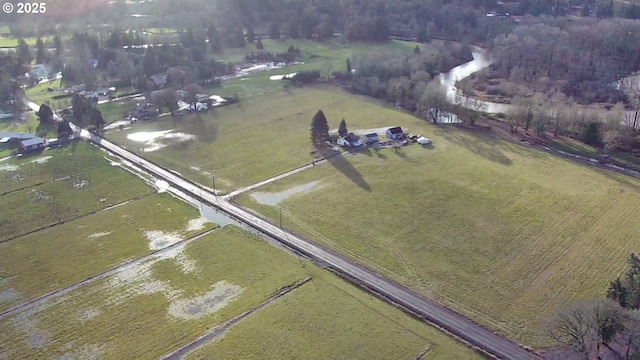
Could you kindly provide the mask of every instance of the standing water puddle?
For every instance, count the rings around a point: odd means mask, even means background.
[[[296,194],[306,192],[312,190],[320,185],[320,180],[312,182],[293,187],[284,191],[276,193],[260,192],[256,192],[251,195],[258,203],[265,205],[274,206],[279,204],[279,203]]]
[[[163,130],[165,131],[147,132],[139,132],[127,135],[127,139],[137,142],[145,143],[142,151],[147,152],[151,152],[156,151],[165,147],[172,143],[187,141],[195,139],[195,135],[178,132],[173,132],[173,130]]]

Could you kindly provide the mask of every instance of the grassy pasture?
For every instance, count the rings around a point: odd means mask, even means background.
[[[61,79],[57,79],[50,82],[40,84],[30,87],[25,90],[25,97],[39,105],[45,102],[50,101],[56,101],[50,99],[56,95],[60,95],[63,93],[58,91],[50,92],[47,89],[51,88],[56,89],[62,88],[61,83]],[[70,101],[70,97],[69,99],[64,99]]]
[[[81,141],[71,143],[59,148],[45,151],[38,155],[24,157],[4,161],[0,166],[0,194],[31,187],[38,184],[55,180],[63,177],[80,173],[103,167],[111,166],[104,159],[105,153],[96,147]]]
[[[332,106],[341,102],[341,97],[328,91],[318,92],[306,89],[295,89],[288,93],[279,92],[273,95],[263,97],[258,101],[248,101],[213,110],[199,116],[189,115],[177,123],[176,131],[198,135],[197,140],[179,143],[157,151],[146,153],[145,156],[206,185],[211,185],[211,176],[204,175],[205,171],[216,175],[216,188],[228,189],[250,184],[310,162],[309,125],[313,114],[322,106]],[[139,132],[167,130],[175,127],[170,117],[165,117],[156,122],[135,124],[130,130],[109,132],[106,136],[129,149],[137,149],[142,143],[127,140],[126,135]],[[295,110],[290,110],[291,104],[296,104]],[[333,120],[336,126],[340,120]],[[196,172],[193,167],[202,170]]]
[[[123,119],[125,113],[134,109],[136,101],[132,99],[126,99],[122,100],[115,100],[111,102],[106,103],[97,105],[97,107],[101,112],[106,122],[111,123]]]
[[[357,290],[330,274],[313,271],[317,275],[313,281],[247,318],[229,330],[224,336],[189,355],[186,359],[206,359],[213,358],[236,359],[338,359],[342,358],[357,359],[415,359],[419,354],[427,352],[421,359],[479,359],[483,357],[464,347],[442,333],[403,314],[377,299]]]
[[[193,340],[207,329],[225,321],[257,305],[279,288],[305,277],[298,261],[270,245],[247,236],[236,228],[225,228],[218,232],[201,239],[184,248],[164,254],[110,277],[79,288],[58,301],[54,300],[40,308],[0,320],[0,343],[11,358],[33,358],[69,355],[88,347],[100,349],[98,357],[111,359],[156,358]],[[221,280],[244,289],[237,297],[217,311],[201,314],[200,318],[185,318],[173,316],[170,310],[182,300],[194,298],[207,294]],[[37,348],[30,342],[34,329],[46,336],[46,341]]]
[[[275,91],[268,95],[209,111],[198,116],[188,115],[174,125],[171,117],[165,117],[156,122],[135,124],[130,130],[109,132],[106,137],[135,152],[143,143],[128,140],[127,135],[139,132],[152,132],[172,129],[197,136],[196,140],[174,144],[155,152],[144,153],[147,157],[205,185],[209,185],[213,182],[210,174],[214,174],[217,188],[228,190],[257,182],[311,162],[309,132],[311,118],[320,108],[324,111],[332,128],[337,129],[340,119],[345,118],[347,122],[363,129],[395,125],[396,118],[422,123],[414,118],[381,106],[373,100],[340,92],[330,87],[320,87],[293,88],[287,91]]]
[[[37,358],[43,356],[95,357],[112,359],[156,358],[190,342],[210,328],[260,304],[278,289],[312,275],[323,277],[305,285],[279,300],[292,299],[282,304],[274,303],[274,317],[284,312],[289,318],[270,321],[258,312],[249,317],[258,316],[258,323],[265,325],[263,331],[280,340],[273,349],[274,355],[282,350],[282,342],[292,328],[280,328],[280,321],[293,322],[292,316],[307,314],[301,321],[308,326],[318,323],[319,329],[307,328],[308,333],[297,335],[295,353],[301,356],[320,358],[323,351],[331,355],[337,350],[320,348],[317,344],[305,350],[304,345],[314,342],[329,344],[334,337],[344,338],[340,349],[351,352],[343,355],[359,359],[361,354],[374,354],[374,349],[397,358],[413,358],[420,352],[430,347],[443,354],[460,354],[461,358],[478,358],[471,351],[447,337],[418,323],[392,307],[375,300],[309,264],[303,268],[298,260],[252,235],[233,227],[226,227],[213,234],[198,240],[175,252],[165,254],[110,278],[86,285],[59,299],[52,300],[40,307],[0,320],[0,347],[8,358]],[[242,291],[224,306],[213,312],[190,318],[176,317],[175,306],[185,299],[194,299],[207,294],[220,280],[241,287]],[[248,339],[245,328],[231,339],[239,349],[255,349],[256,339]],[[345,316],[361,325],[338,319],[343,312]],[[342,321],[336,326],[326,321]],[[303,312],[305,305],[315,306]],[[395,356],[395,351],[401,351],[402,357]],[[265,353],[272,352],[268,343]],[[198,310],[195,305],[187,308]]]
[[[67,173],[68,177],[23,189],[0,196],[3,205],[0,209],[0,216],[3,230],[0,236],[0,241],[22,235],[63,221],[67,221],[149,193],[153,190],[140,181],[133,181],[132,175],[115,167],[103,166],[88,170],[77,169],[75,173]]]
[[[145,235],[145,231],[159,231],[181,237],[187,238],[213,226],[210,222],[201,229],[187,227],[190,220],[200,218],[197,210],[167,194],[160,194],[147,197],[104,212],[94,214],[20,238],[11,242],[0,244],[0,278],[9,279],[5,282],[0,282],[0,292],[10,290],[20,296],[8,301],[0,301],[0,311],[5,310],[16,304],[29,301],[57,289],[63,288],[113,267],[125,261],[142,256],[150,252],[149,240]]]
[[[435,146],[431,150],[412,145],[396,153],[392,150],[367,151],[322,165],[259,190],[278,192],[295,185],[321,180],[322,189],[288,199],[283,205],[286,226],[341,251],[504,334],[533,346],[549,344],[540,335],[540,322],[556,308],[572,300],[602,296],[609,281],[624,270],[625,260],[640,244],[634,235],[640,228],[640,217],[637,209],[639,182],[630,178],[580,165],[540,152],[483,135],[428,124],[407,114],[382,107],[355,96],[305,89],[288,96],[290,103],[306,105],[308,94],[313,94],[313,107],[323,109],[333,129],[343,116],[351,130],[397,125],[433,138]],[[238,161],[255,173],[257,167],[249,166],[256,157],[274,170],[283,159],[277,152],[264,149]],[[300,138],[300,151],[304,151],[311,108],[297,125],[293,119],[286,121],[287,133]],[[278,208],[256,204],[247,194],[238,200],[277,221]],[[281,126],[274,120],[262,126],[262,138],[269,139],[268,133]],[[278,171],[260,171],[264,179]],[[282,144],[293,149],[295,140]],[[272,156],[262,158],[262,151],[266,151]]]
[[[215,89],[216,93],[225,96],[231,96],[238,94],[241,99],[247,99],[269,94],[282,89],[283,85],[291,83],[287,81],[277,81],[269,80],[270,75],[281,75],[300,71],[319,70],[324,78],[329,72],[338,71],[346,71],[346,59],[360,54],[373,53],[381,55],[406,56],[413,54],[415,47],[418,43],[395,41],[391,41],[382,44],[358,43],[351,43],[344,45],[335,39],[324,42],[315,42],[307,40],[275,40],[267,39],[262,41],[265,47],[263,51],[275,53],[286,52],[291,45],[301,50],[300,60],[304,64],[292,65],[282,69],[277,69],[265,72],[261,72],[246,78],[232,79],[224,82],[221,89]],[[248,43],[247,48],[239,49],[225,49],[223,53],[217,56],[216,59],[238,62],[243,60],[245,55],[258,52],[254,45]],[[435,54],[433,48],[428,45],[420,44],[423,54],[428,53]]]

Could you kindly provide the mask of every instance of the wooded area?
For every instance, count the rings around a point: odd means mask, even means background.
[[[614,82],[636,71],[640,66],[640,50],[637,45],[640,40],[640,22],[616,18],[603,20],[583,18],[573,21],[562,19],[545,20],[539,19],[518,27],[511,33],[497,36],[491,43],[491,50],[496,61],[488,79],[500,77],[516,83],[538,83],[546,94],[561,92],[581,104],[600,102],[614,104],[619,102],[630,103],[627,95],[614,86]]]

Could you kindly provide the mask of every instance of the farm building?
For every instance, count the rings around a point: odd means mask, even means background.
[[[25,153],[42,150],[45,146],[45,140],[33,134],[26,133],[10,132],[0,132],[0,144],[18,143],[18,148],[20,152]]]
[[[20,152],[24,153],[28,153],[38,151],[44,149],[45,144],[43,139],[36,136],[32,138],[23,140],[19,142],[19,148]]]
[[[349,134],[339,137],[337,141],[337,144],[345,147],[358,147],[362,145],[363,145],[363,140],[359,137],[353,133],[349,133]]]
[[[364,134],[365,140],[365,141],[367,144],[371,144],[375,143],[379,141],[379,138],[377,133],[369,133],[365,135]]]
[[[401,127],[393,127],[386,130],[386,136],[392,139],[401,139],[405,137],[405,134]]]

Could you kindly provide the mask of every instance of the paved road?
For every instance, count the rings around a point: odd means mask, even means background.
[[[482,327],[461,315],[398,284],[360,265],[319,246],[287,232],[268,222],[236,206],[225,199],[211,193],[205,188],[195,184],[179,175],[146,160],[137,155],[74,125],[72,127],[80,136],[137,165],[153,176],[166,181],[176,188],[202,200],[233,219],[275,239],[288,246],[326,265],[361,286],[416,314],[426,320],[442,328],[491,355],[501,359],[523,360],[528,359],[541,359],[537,355],[523,348],[517,344]],[[26,102],[31,108],[36,107],[36,104]]]

